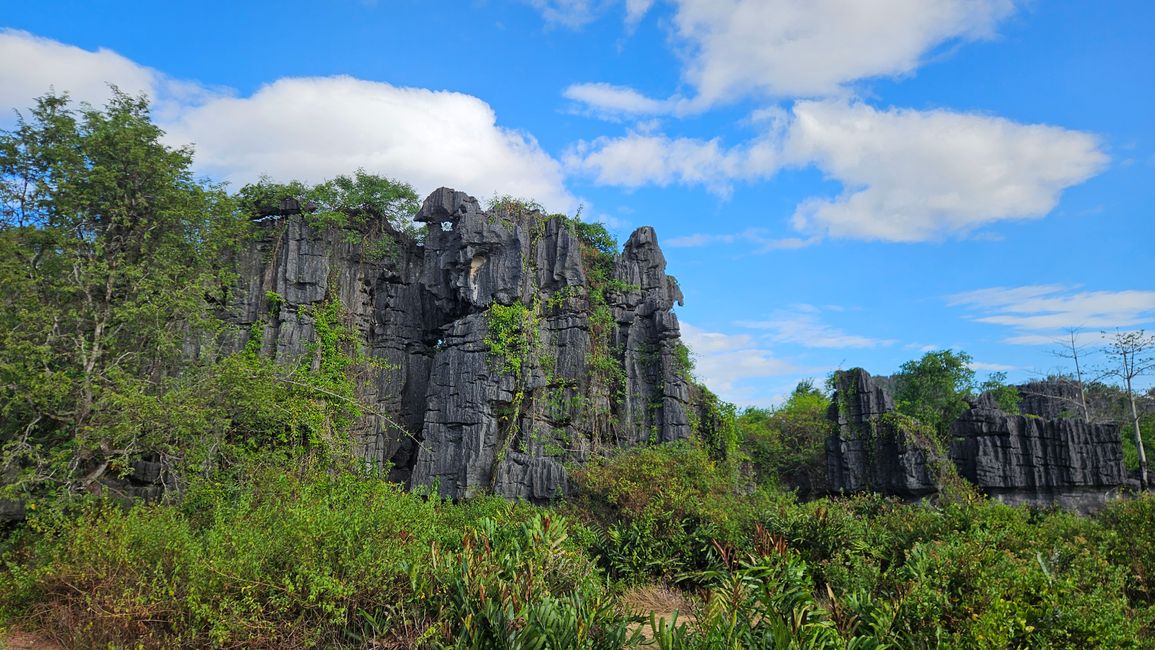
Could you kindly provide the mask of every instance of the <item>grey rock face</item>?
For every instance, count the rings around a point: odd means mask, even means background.
[[[1034,381],[1018,386],[1020,398],[1020,409],[1024,414],[1033,415],[1047,419],[1053,419],[1063,417],[1074,417],[1083,418],[1082,407],[1078,386],[1074,382],[1068,381],[1052,381]]]
[[[949,459],[940,454],[926,433],[919,432],[919,424],[895,413],[889,379],[872,377],[860,368],[836,374],[836,391],[829,417],[838,427],[827,443],[827,468],[831,491],[875,491],[907,497],[930,495],[940,490],[937,468],[951,462],[961,476],[991,496],[1009,503],[1060,507],[1084,512],[1097,509],[1126,483],[1118,425],[1111,424],[1089,424],[1077,419],[1007,414],[1000,410],[992,395],[983,393],[952,425]],[[1067,402],[1062,397],[1050,399],[1040,397],[1032,408],[1052,410]]]
[[[313,229],[302,214],[261,222],[263,237],[237,261],[241,280],[237,320],[244,330],[260,328],[264,353],[288,361],[299,360],[316,334],[308,306],[339,299],[370,355],[385,362],[363,381],[360,398],[369,406],[354,435],[367,462],[392,465],[391,478],[417,486],[436,486],[442,495],[457,498],[488,492],[540,501],[568,492],[564,462],[582,461],[599,448],[687,438],[691,434],[687,414],[690,389],[675,359],[680,330],[671,306],[683,298],[675,280],[665,273],[665,261],[652,228],[639,228],[610,263],[585,255],[575,230],[565,220],[515,208],[488,213],[469,195],[442,187],[427,198],[415,219],[427,225],[423,243],[383,225],[371,234]],[[516,335],[522,350],[515,370],[490,350],[492,305],[518,308],[524,317]]]
[[[943,459],[927,436],[895,413],[890,383],[887,378],[876,378],[860,368],[835,374],[836,390],[829,415],[837,428],[827,440],[827,468],[829,489],[835,492],[875,491],[907,497],[918,497],[936,492],[939,488],[935,468]]]
[[[1058,505],[1079,510],[1092,509],[1109,492],[1123,485],[1126,479],[1119,430],[1116,424],[1090,424],[1071,418],[1045,418],[1005,414],[985,394],[952,425],[951,457],[962,476],[992,495],[1014,503],[1030,503],[1036,505]]]

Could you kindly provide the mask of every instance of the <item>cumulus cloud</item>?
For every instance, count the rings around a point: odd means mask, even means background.
[[[715,103],[753,90],[776,96],[820,96],[837,92],[843,85],[859,79],[906,74],[917,68],[928,49],[953,38],[975,39],[990,36],[997,22],[1012,12],[1014,3],[1004,0],[880,0],[869,3],[850,3],[839,0],[680,0],[675,18],[678,35],[694,49],[685,74],[704,102]]]
[[[1102,170],[1108,160],[1095,136],[1052,126],[1019,124],[1003,118],[947,111],[879,110],[864,104],[833,101],[807,101],[794,105],[794,119],[785,147],[787,157],[799,164],[813,164],[843,185],[846,191],[836,199],[810,199],[799,206],[793,221],[799,231],[842,237],[890,241],[921,241],[966,234],[982,226],[1007,219],[1042,218],[1057,205],[1062,190],[1082,182]]]
[[[218,99],[186,113],[170,127],[172,138],[196,143],[198,164],[215,175],[236,183],[252,181],[261,174],[314,181],[359,168],[401,178],[424,192],[445,184],[482,196],[501,192],[534,198],[551,209],[571,210],[575,202],[564,189],[561,168],[529,135],[498,126],[493,108],[478,98],[460,93],[400,87],[346,77],[282,79],[261,88],[252,97]]]
[[[809,237],[829,237],[900,242],[926,241],[966,235],[999,221],[1042,218],[1055,208],[1064,189],[1083,182],[1103,169],[1108,161],[1096,136],[1053,126],[1022,124],[987,115],[948,111],[880,110],[860,102],[820,100],[796,102],[790,115],[754,123],[763,132],[747,143],[726,147],[719,139],[705,140],[636,133],[578,143],[565,157],[566,167],[604,184],[631,187],[672,184],[699,185],[724,196],[735,182],[768,178],[784,167],[814,166],[844,186],[843,194],[833,198],[814,197],[799,204],[791,220],[796,230]]]
[[[801,372],[794,365],[787,361],[774,357],[770,350],[760,347],[754,337],[744,334],[737,335],[707,331],[684,322],[681,326],[682,337],[692,352],[695,360],[695,375],[725,400],[748,402],[741,384],[746,380],[778,376]]]
[[[589,94],[583,98],[593,107],[627,113],[663,104],[667,109],[702,110],[751,95],[778,97],[825,97],[845,92],[847,86],[859,80],[911,74],[937,46],[954,41],[990,38],[999,22],[1014,12],[1013,0],[879,0],[865,4],[837,0],[676,0],[672,27],[674,42],[684,58],[683,78],[698,91],[691,103],[654,101],[598,105],[606,95]],[[637,22],[653,3],[636,1],[627,3],[627,25]]]
[[[0,109],[21,109],[31,106],[34,100],[52,89],[59,93],[67,92],[74,101],[100,106],[105,104],[112,94],[110,85],[115,85],[123,92],[133,95],[147,94],[154,100],[154,110],[168,115],[182,106],[195,105],[228,91],[210,88],[197,83],[174,79],[156,70],[132,61],[113,51],[103,48],[91,51],[17,30],[0,28],[0,82]],[[9,122],[15,115],[6,111],[0,118],[0,124]]]
[[[1155,291],[1139,290],[1107,291],[1079,291],[1078,287],[1062,285],[1030,285],[1017,287],[992,287],[947,296],[947,305],[968,309],[974,321],[1008,327],[1015,333],[1004,342],[1024,345],[1051,344],[1066,336],[1066,331],[1074,329],[1086,329],[1090,330],[1124,328],[1155,322]]]
[[[581,141],[569,149],[563,158],[567,171],[592,177],[599,184],[635,188],[650,184],[665,186],[672,184],[701,185],[721,195],[729,194],[734,181],[768,178],[779,168],[779,147],[771,137],[758,138],[745,145],[726,148],[719,139],[671,138],[667,136],[633,132],[621,138],[602,137],[590,142]]]
[[[74,98],[101,104],[108,95],[107,82],[128,92],[149,94],[154,100],[154,116],[173,144],[195,143],[198,171],[235,183],[246,183],[267,174],[278,180],[318,181],[360,168],[411,183],[422,194],[444,184],[484,197],[498,192],[534,198],[551,210],[572,210],[577,203],[564,187],[562,168],[529,134],[499,126],[493,109],[479,98],[460,93],[400,87],[346,77],[288,78],[275,81],[247,97],[232,96],[229,92],[171,78],[107,50],[90,51],[12,30],[0,33],[0,106],[27,107],[50,87],[71,92]]]
[[[740,321],[735,324],[745,328],[766,331],[769,340],[780,343],[794,344],[809,348],[834,349],[887,347],[897,343],[892,339],[882,339],[850,334],[823,321],[820,315],[823,309],[812,305],[795,305],[789,310],[779,310],[769,319],[757,321]]]

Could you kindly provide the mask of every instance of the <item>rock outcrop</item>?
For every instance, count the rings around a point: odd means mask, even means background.
[[[355,433],[360,454],[371,463],[391,466],[391,478],[416,486],[436,486],[442,495],[455,498],[488,493],[543,501],[568,491],[564,463],[583,460],[600,448],[689,437],[688,382],[678,362],[679,326],[671,307],[683,299],[675,280],[665,273],[665,261],[652,228],[638,228],[615,257],[582,242],[575,222],[513,205],[487,212],[465,193],[443,188],[428,196],[415,220],[426,225],[423,241],[380,222],[367,232],[310,227],[306,215],[295,214],[261,221],[262,237],[237,263],[241,281],[237,322],[243,331],[259,331],[263,352],[277,359],[300,360],[315,336],[314,306],[338,299],[348,322],[363,338],[368,355],[379,361],[363,380],[359,398],[369,406]]]
[[[1047,419],[1070,417],[1083,417],[1082,397],[1077,384],[1073,381],[1057,380],[1047,380],[1043,381],[1034,381],[1017,386],[1020,398],[1020,409],[1023,414],[1036,416]]]
[[[889,378],[873,377],[861,367],[835,374],[835,392],[828,417],[837,425],[827,442],[828,488],[835,492],[875,491],[907,497],[919,497],[936,492],[940,487],[936,471],[944,460],[927,433],[918,423],[899,415],[895,410]]]
[[[1003,413],[991,395],[983,394],[950,427],[949,458],[931,432],[915,420],[895,412],[890,379],[873,377],[859,368],[835,375],[836,390],[829,417],[837,425],[827,444],[827,469],[832,492],[875,491],[910,498],[935,494],[952,464],[960,476],[992,497],[1010,503],[1060,507],[1084,512],[1096,509],[1126,484],[1119,430],[1116,424],[1089,424],[1080,419]],[[1038,398],[1031,408],[1051,413],[1068,401],[1061,396],[1049,400]]]
[[[1126,481],[1119,428],[1114,424],[1089,424],[1080,419],[1064,418],[1043,418],[1031,415],[1010,415],[1003,412],[989,395],[984,394],[971,404],[972,408],[962,414],[951,426],[951,456],[961,476],[975,484],[990,496],[1011,503],[1025,503],[1042,506],[1057,505],[1067,509],[1083,511],[1091,510],[1102,504],[1110,493],[1121,487]]]

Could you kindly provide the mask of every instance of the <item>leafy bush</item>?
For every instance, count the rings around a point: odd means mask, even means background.
[[[832,427],[827,415],[831,402],[829,397],[810,382],[800,382],[785,403],[777,409],[747,408],[738,416],[737,423],[742,442],[741,447],[749,456],[758,479],[779,485],[799,488],[804,493],[820,490],[825,483],[825,445]]]
[[[983,382],[978,387],[978,392],[989,392],[994,398],[1000,409],[1006,413],[1016,415],[1020,413],[1021,396],[1017,387],[1006,384],[1006,372],[994,372]]]
[[[518,528],[500,524],[493,519],[484,519],[465,533],[460,552],[434,553],[429,563],[415,578],[417,594],[439,622],[436,638],[450,646],[464,648],[623,648],[630,636],[627,625],[632,619],[619,613],[591,561],[569,542],[564,518],[538,514]]]
[[[729,565],[724,569],[705,572],[701,575],[709,584],[702,610],[692,625],[652,621],[655,643],[664,650],[731,648],[884,648],[876,635],[889,633],[895,610],[886,604],[876,604],[867,596],[849,598],[843,603],[831,602],[835,609],[833,613],[818,602],[805,562],[792,552],[780,547],[777,551],[753,556]]]

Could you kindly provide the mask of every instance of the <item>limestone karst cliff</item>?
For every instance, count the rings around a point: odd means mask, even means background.
[[[890,383],[886,377],[873,377],[864,370],[857,368],[835,374],[835,396],[828,416],[835,425],[834,431],[827,441],[827,472],[829,489],[836,492],[876,491],[908,497],[917,497],[935,492],[940,488],[935,470],[943,455],[927,439],[927,434],[896,412]]]
[[[982,395],[952,425],[950,454],[961,476],[977,485],[988,494],[1007,502],[1045,506],[1056,505],[1071,509],[1086,510],[1102,503],[1106,495],[1126,483],[1121,439],[1118,425],[1111,423],[1088,423],[1081,419],[1056,417],[1052,418],[1004,413],[988,395]]]
[[[875,491],[907,497],[920,497],[938,492],[952,464],[958,475],[992,497],[1003,501],[1084,511],[1096,509],[1127,484],[1120,435],[1116,424],[1087,423],[1081,419],[1011,414],[1001,411],[989,393],[980,396],[950,425],[949,442],[936,442],[932,432],[921,430],[919,423],[895,412],[891,380],[856,368],[836,375],[836,391],[830,415],[834,428],[826,446],[830,492]],[[1059,404],[1044,403],[1038,390],[1032,390],[1032,410],[1059,414]]]
[[[638,228],[618,253],[585,239],[579,222],[510,202],[487,210],[465,193],[443,188],[428,196],[415,219],[425,225],[423,238],[394,229],[384,219],[366,232],[315,226],[298,210],[283,210],[259,221],[260,237],[235,260],[239,280],[234,312],[241,336],[232,345],[236,350],[255,334],[265,355],[288,362],[301,361],[316,336],[315,307],[336,301],[373,363],[358,375],[358,397],[366,407],[353,435],[358,453],[368,464],[390,468],[390,479],[415,487],[436,487],[442,495],[457,498],[488,493],[543,502],[569,493],[566,466],[607,449],[688,438],[707,423],[696,387],[690,384],[674,306],[683,299],[650,227]],[[1027,406],[1052,417],[1009,416],[982,399],[953,424],[949,441],[940,444],[925,426],[895,411],[892,381],[856,369],[835,375],[837,392],[829,415],[835,431],[827,441],[827,485],[807,488],[811,495],[871,490],[915,499],[938,492],[948,468],[1001,500],[1087,509],[1125,483],[1119,434],[1113,427],[1057,418],[1060,408],[1035,395]]]
[[[339,228],[317,229],[301,214],[262,220],[260,240],[240,255],[237,321],[243,331],[258,330],[265,353],[282,360],[300,359],[316,332],[308,307],[337,299],[376,365],[360,379],[360,398],[368,407],[354,434],[359,452],[368,463],[391,466],[391,478],[416,486],[436,486],[442,495],[454,498],[486,493],[544,501],[567,492],[565,462],[583,460],[600,448],[682,439],[691,436],[690,392],[673,305],[683,299],[675,279],[665,273],[665,261],[652,227],[638,228],[615,256],[581,241],[576,222],[513,204],[486,211],[467,194],[442,187],[426,199],[415,220],[426,224],[423,242],[382,223],[372,237],[351,237]]]

